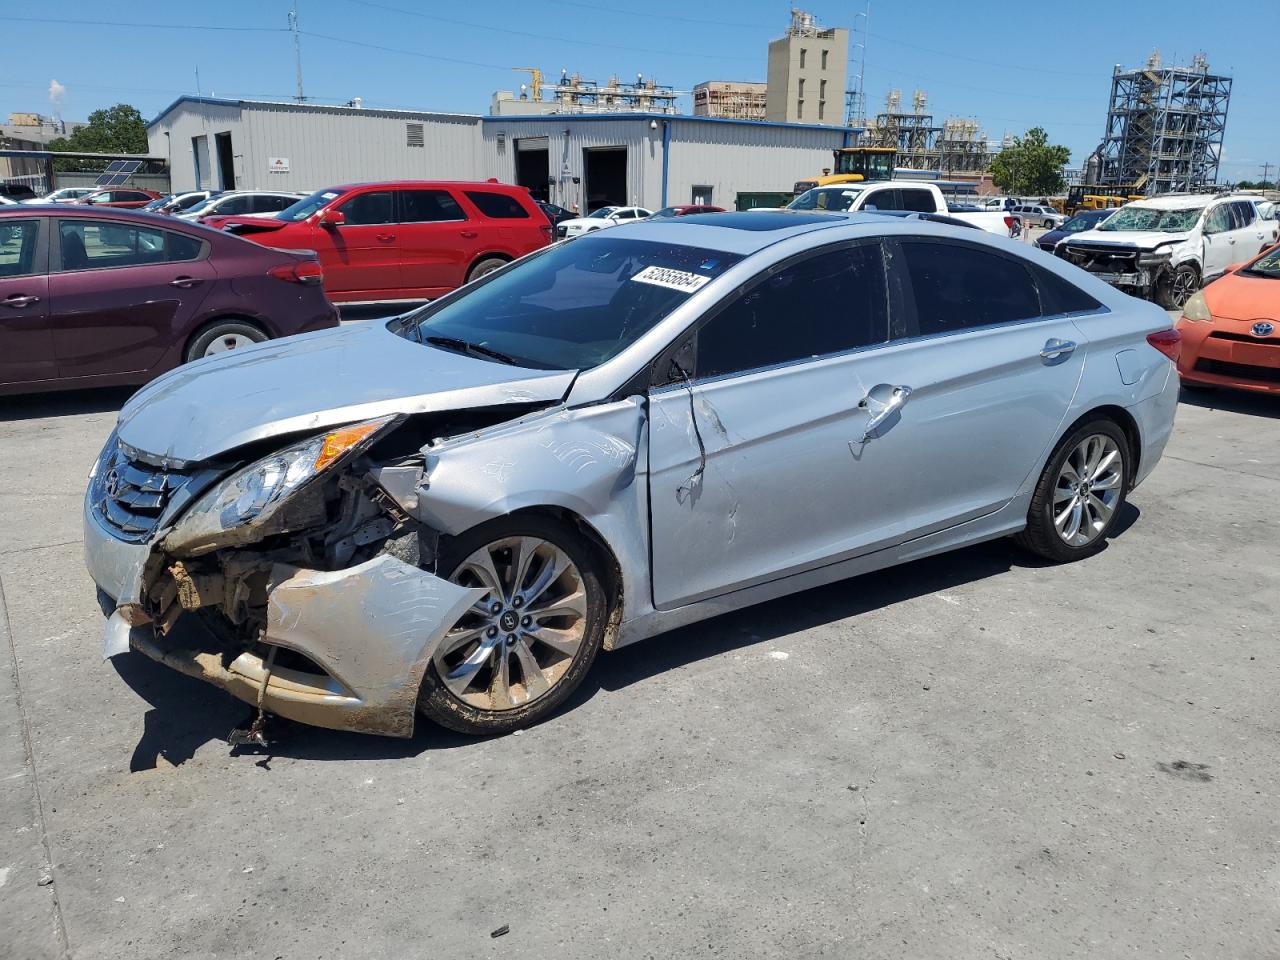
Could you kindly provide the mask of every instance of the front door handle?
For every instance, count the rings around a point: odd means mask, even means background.
[[[4,300],[0,302],[5,306],[16,308],[24,308],[39,302],[40,298],[36,296],[15,294],[8,297]]]
[[[1073,342],[1054,338],[1047,340],[1039,354],[1040,359],[1051,361],[1064,359],[1072,354],[1077,345]]]
[[[388,243],[395,240],[395,235],[389,234],[377,234],[376,239],[380,242]]]
[[[203,282],[202,278],[198,278],[187,276],[180,276],[171,281],[169,285],[185,289],[191,288],[197,286]]]
[[[465,230],[460,232],[460,237],[467,239],[473,239],[477,237],[478,233],[474,231],[467,231]]]
[[[903,407],[912,393],[912,388],[905,385],[882,384],[872,387],[858,404],[859,409],[867,411],[870,415],[864,426],[863,436],[859,442],[863,443],[872,438],[873,433]]]

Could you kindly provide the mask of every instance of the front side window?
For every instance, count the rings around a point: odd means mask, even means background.
[[[918,212],[937,212],[936,205],[932,194],[926,190],[905,188],[899,191],[901,202],[901,209]]]
[[[183,234],[101,220],[63,220],[59,225],[59,238],[62,270],[69,271],[85,269],[136,266],[198,259],[203,249],[203,242]]]
[[[448,191],[435,189],[417,189],[400,191],[401,211],[400,222],[407,223],[463,221],[468,218],[459,204]]]
[[[252,212],[253,197],[241,195],[227,198],[214,204],[214,211],[219,215],[239,215]]]
[[[589,218],[600,219],[606,219],[612,216],[617,212],[618,207],[607,206],[598,209],[588,215]]]
[[[484,216],[493,219],[527,219],[529,214],[516,198],[506,194],[487,191],[466,191],[466,196]]]
[[[35,257],[37,249],[38,221],[0,218],[0,278],[11,278],[31,275],[34,271]]]
[[[1205,217],[1203,229],[1203,233],[1210,234],[1220,233],[1232,229],[1232,221],[1228,204],[1221,204],[1209,210]]]
[[[812,211],[842,212],[847,211],[852,207],[861,192],[861,188],[840,186],[842,187],[813,188],[802,194],[788,205],[789,209]]]
[[[612,231],[599,231],[567,244],[544,248],[518,264],[466,290],[461,296],[426,306],[408,318],[400,330],[403,336],[431,348],[461,351],[531,367],[562,370],[591,368],[612,358],[665,318],[696,290],[740,260],[741,256],[689,246],[611,238]]]
[[[1027,267],[1015,260],[961,243],[911,239],[900,243],[914,301],[917,328],[913,335],[936,335],[1037,317],[1041,313],[1037,291]]]
[[[393,193],[389,191],[371,191],[353,196],[336,209],[345,216],[345,226],[367,225],[381,225],[395,222],[393,208]]]
[[[782,363],[846,351],[885,342],[888,337],[887,289],[883,251],[879,243],[865,243],[815,255],[786,267],[760,281],[709,320],[698,333],[697,376],[712,377],[745,372]]]

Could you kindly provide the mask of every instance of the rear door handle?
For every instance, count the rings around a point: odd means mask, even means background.
[[[1039,354],[1040,358],[1047,361],[1062,359],[1071,355],[1077,345],[1073,342],[1052,338],[1047,340]]]
[[[181,288],[191,288],[197,286],[203,282],[202,278],[197,278],[186,276],[180,276],[171,281],[169,285]]]
[[[36,296],[15,294],[8,297],[4,300],[0,301],[3,305],[14,308],[23,308],[39,302],[40,298]]]
[[[473,239],[477,237],[478,233],[474,231],[461,231],[460,236],[466,239]]]

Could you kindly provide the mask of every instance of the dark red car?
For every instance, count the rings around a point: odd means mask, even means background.
[[[707,204],[682,204],[665,207],[652,214],[651,218],[679,217],[698,214],[726,212],[724,208]]]
[[[147,213],[64,206],[0,206],[0,395],[92,386],[143,383],[182,363],[271,338],[337,326],[337,310],[323,294],[321,267],[312,253],[274,250],[196,225]]]
[[[101,190],[72,202],[77,205],[86,205],[124,209],[137,209],[165,196],[159,192],[135,188],[113,188]]]
[[[326,293],[336,302],[436,298],[550,242],[552,226],[525,188],[489,182],[400,181],[344,185],[317,192],[272,217],[208,217],[206,226],[227,230],[275,248],[316,250],[324,269]]]

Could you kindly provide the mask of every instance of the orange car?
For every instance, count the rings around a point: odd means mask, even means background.
[[[1183,308],[1183,315],[1176,325],[1182,336],[1178,371],[1183,383],[1190,387],[1222,386],[1267,393],[1280,393],[1280,248],[1280,244],[1266,250],[1254,260],[1228,268],[1226,273],[1189,298]]]

